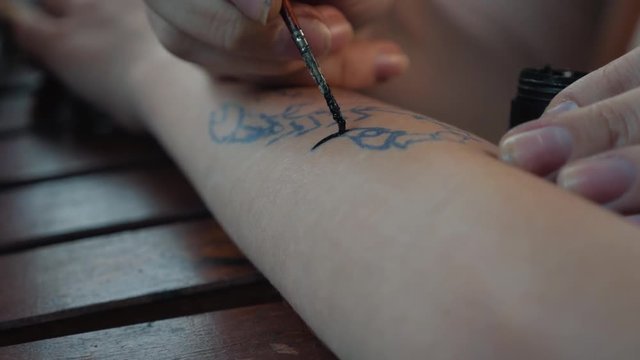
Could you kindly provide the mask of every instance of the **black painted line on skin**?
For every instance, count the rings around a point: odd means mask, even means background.
[[[318,148],[331,140],[338,138],[342,136],[352,130],[353,129],[346,129],[343,131],[339,131],[323,139],[315,145],[312,149],[312,151],[314,151]]]

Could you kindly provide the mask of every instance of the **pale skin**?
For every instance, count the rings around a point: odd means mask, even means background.
[[[203,66],[214,75],[239,78],[250,82],[307,85],[311,85],[297,50],[290,40],[291,36],[278,15],[283,0],[191,0],[185,1],[147,0],[148,16],[162,43],[174,54]],[[362,26],[376,22],[391,10],[394,0],[369,0],[366,4],[361,0],[319,1],[316,5],[294,2],[295,11],[316,56],[322,59],[326,75],[330,82],[343,87],[354,88],[367,87],[404,72],[408,66],[408,59],[400,47],[390,40],[382,39],[362,38],[360,30]]]
[[[435,116],[496,142],[501,138],[501,156],[506,162],[537,175],[555,179],[558,185],[630,217],[640,212],[640,153],[636,148],[640,131],[638,79],[640,51],[610,64],[564,92],[553,103],[553,108],[564,100],[571,100],[583,109],[567,114],[558,113],[505,135],[511,100],[514,96],[518,73],[523,68],[547,65],[589,71],[599,51],[599,34],[607,31],[602,25],[617,26],[621,19],[604,17],[613,6],[632,19],[639,8],[633,1],[619,0],[540,0],[515,2],[508,0],[360,0],[328,1],[296,2],[299,15],[314,22],[303,25],[312,43],[330,83],[336,86],[354,89],[396,105]],[[203,66],[215,75],[236,77],[248,83],[307,85],[311,82],[278,16],[281,1],[245,0],[145,0],[157,34],[164,45],[178,55]],[[569,130],[561,144],[554,143],[555,135],[549,131],[527,131],[553,123]]]
[[[507,162],[538,175],[556,177],[559,185],[620,213],[632,215],[636,222],[640,219],[640,195],[640,52],[639,48],[577,82],[558,95],[550,105],[550,109],[542,119],[521,126],[506,134],[501,143],[501,155]]]
[[[316,89],[291,89],[287,91],[259,91],[243,85],[212,81],[201,71],[172,57],[153,40],[149,29],[134,37],[122,22],[89,20],[142,19],[142,4],[133,0],[86,1],[61,19],[23,9],[10,16],[22,42],[57,40],[68,63],[56,63],[55,69],[79,90],[73,79],[91,75],[102,96],[141,120],[172,154],[235,242],[285,296],[324,342],[342,359],[428,358],[433,359],[574,359],[597,358],[635,359],[640,349],[640,282],[638,229],[620,217],[496,160],[497,148],[458,129],[343,90],[336,93],[351,121],[352,135],[336,139],[312,152],[311,146],[334,131]],[[102,65],[93,67],[79,55],[104,58]],[[386,129],[396,134],[392,143],[388,133],[362,133],[363,129]],[[115,75],[126,86],[100,86]],[[95,47],[79,46],[78,37],[93,38]],[[46,52],[32,46],[45,63],[50,63]]]
[[[518,73],[522,68],[550,64],[559,67],[587,70],[595,53],[595,39],[606,0],[521,0],[516,3],[509,0],[313,0],[309,1],[293,1],[299,15],[304,20],[303,27],[330,83],[336,86],[351,89],[360,89],[370,96],[416,111],[447,119],[451,123],[497,142],[507,129],[510,102],[513,96]],[[279,17],[281,0],[145,0],[155,31],[163,45],[182,58],[201,65],[216,76],[235,77],[249,83],[312,85]]]

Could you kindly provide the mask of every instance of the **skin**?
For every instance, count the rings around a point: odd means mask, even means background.
[[[300,14],[312,14],[332,28],[343,30],[327,31],[332,40],[313,44],[321,56],[332,54],[321,61],[331,84],[352,88],[366,88],[365,93],[420,112],[427,112],[496,142],[505,131],[510,103],[517,74],[523,67],[551,65],[588,71],[598,52],[595,48],[601,14],[606,10],[603,1],[525,1],[517,6],[505,0],[452,2],[444,1],[373,1],[364,6],[355,0],[312,6],[298,4]],[[509,163],[541,176],[552,176],[558,184],[591,200],[627,215],[640,212],[640,196],[636,179],[640,157],[630,146],[635,145],[633,132],[637,125],[635,83],[638,61],[623,59],[600,70],[607,76],[595,75],[559,96],[553,105],[558,105],[562,99],[585,98],[583,106],[601,103],[571,114],[574,119],[565,121],[574,145],[554,146],[547,143],[537,145],[513,145],[515,137],[553,121],[549,118],[515,130],[501,140],[502,158]],[[221,71],[223,75],[237,76],[251,82],[265,81],[273,85],[309,83],[309,78],[293,51],[285,62],[278,52],[285,45],[273,43],[273,39],[284,40],[273,34],[284,29],[278,18],[279,1],[268,2],[267,11],[256,12],[255,7],[265,2],[247,0],[232,2],[225,7],[214,1],[200,6],[198,14],[207,14],[205,18],[221,18],[232,13],[242,34],[230,49],[222,47],[203,31],[205,23],[192,20],[197,17],[189,12],[174,10],[194,8],[189,1],[177,3],[169,0],[146,0],[153,13],[162,14],[173,30],[161,24],[155,26],[160,38],[169,48],[182,47],[178,55]],[[380,79],[393,77],[380,75],[373,64],[377,58],[371,39],[387,39],[392,41],[383,47],[401,45],[413,61],[412,68],[390,72],[401,76],[390,83],[372,87]],[[618,133],[622,130],[631,132],[629,142],[602,145],[593,139]],[[196,58],[208,51],[217,54],[214,66]],[[191,46],[184,36],[173,34],[181,31],[202,40],[200,46]],[[242,70],[262,71],[263,78],[243,77]],[[241,52],[254,62],[239,61],[229,55]],[[597,99],[590,99],[590,89],[603,89]],[[277,68],[261,69],[276,58]],[[308,32],[312,40],[319,38],[311,25]],[[591,164],[575,162],[595,155]],[[625,149],[621,154],[608,152],[623,145]],[[629,93],[618,94],[619,88]],[[224,26],[229,22],[213,22]],[[354,29],[361,35],[353,37]],[[267,16],[258,19],[257,13]],[[490,122],[477,119],[496,119]]]
[[[560,67],[588,70],[595,52],[595,39],[605,0],[534,0],[520,1],[516,7],[508,0],[419,1],[415,0],[358,0],[328,1],[294,1],[299,15],[320,21],[330,30],[317,31],[314,26],[302,25],[330,83],[336,87],[363,90],[366,94],[421,113],[428,113],[496,142],[506,131],[510,105],[519,71],[525,67],[539,67],[549,64]],[[312,85],[300,59],[287,36],[277,36],[284,27],[278,16],[279,0],[271,1],[265,26],[248,15],[258,13],[246,9],[247,4],[261,5],[264,1],[188,0],[146,0],[152,22],[160,40],[169,50],[188,60],[202,65],[215,75],[240,78],[249,83],[265,83],[269,85]],[[284,58],[279,51],[285,48],[290,50]]]
[[[638,229],[617,216],[495,159],[496,147],[452,126],[346,91],[336,92],[355,132],[378,127],[433,140],[405,142],[409,146],[374,149],[389,137],[367,136],[368,148],[348,137],[336,139],[315,151],[309,151],[317,141],[335,131],[315,88],[262,91],[236,83],[212,81],[199,69],[173,58],[155,43],[133,35],[117,21],[94,21],[102,18],[115,20],[126,14],[142,14],[133,0],[85,1],[87,7],[72,6],[62,19],[24,9],[12,12],[11,21],[23,39],[44,41],[59,40],[65,49],[69,67],[58,67],[57,72],[75,72],[85,56],[113,56],[110,66],[131,88],[130,112],[138,115],[179,163],[228,233],[335,353],[345,359],[427,358],[432,359],[573,359],[596,358],[635,359],[640,349],[640,285]],[[112,98],[125,87],[101,87],[108,80],[103,67],[87,65],[78,75],[94,76],[91,86],[101,89],[103,97]],[[302,133],[300,126],[315,119],[323,126]],[[92,38],[97,46],[86,48],[78,39]],[[72,22],[64,36],[51,30]],[[73,23],[73,17],[84,17],[87,21]],[[370,115],[356,122],[357,113]],[[46,20],[52,27],[39,27]],[[142,54],[128,52],[143,48]]]
[[[215,76],[237,78],[254,83],[311,85],[305,68],[286,28],[279,15],[282,0],[188,0],[179,2],[168,0],[147,0],[149,18],[162,43],[174,54],[203,66]],[[362,26],[378,21],[391,8],[392,0],[370,0],[364,8],[362,1],[347,0],[343,1],[325,1],[314,6],[295,2],[294,7],[307,37],[316,55],[324,60],[323,68],[329,81],[338,86],[353,88],[368,87],[407,70],[409,60],[404,53],[394,42],[363,37],[360,30]]]
[[[509,132],[501,142],[501,155],[507,162],[541,176],[557,175],[557,184],[563,187],[618,212],[629,215],[637,221],[640,210],[640,116],[640,48],[592,73],[568,88],[554,99],[547,114],[541,119],[524,125]]]
[[[106,109],[123,125],[130,128],[139,127],[131,86],[132,65],[155,49],[154,38],[148,30],[148,25],[140,19],[140,13],[144,11],[143,4],[136,0],[126,7],[132,12],[124,13],[112,7],[96,6],[94,1],[81,1],[73,2],[54,0],[42,0],[41,4],[46,12],[38,11],[27,3],[16,3],[4,0],[0,0],[0,16],[8,20],[21,19],[12,22],[15,38],[22,46],[41,60],[65,82],[92,103]],[[96,32],[85,32],[77,30],[91,28],[91,22],[114,22],[109,36],[100,37]],[[132,37],[131,41],[118,43],[119,38]],[[46,33],[46,42],[42,37]],[[101,72],[94,71],[101,67]]]
[[[352,56],[323,58],[323,69],[329,73],[330,84],[356,88],[367,85],[366,93],[404,107],[446,118],[452,123],[495,141],[504,133],[516,77],[521,68],[544,64],[586,70],[594,60],[598,23],[605,6],[602,1],[540,1],[524,2],[515,7],[510,1],[498,0],[480,3],[476,0],[448,1],[374,1],[363,7],[355,0],[335,4],[339,9],[316,6],[315,10],[335,12],[335,26],[355,28],[365,39],[389,39],[407,49],[414,64],[405,75],[385,85],[368,87],[376,82],[361,80],[375,78],[370,62],[377,56],[369,50],[370,40],[357,42],[346,36],[337,42],[354,51]],[[637,144],[635,131],[638,127],[637,94],[638,51],[603,68],[558,96],[552,107],[567,99],[577,103],[584,108],[569,115],[553,113],[547,118],[512,131],[501,141],[501,155],[505,161],[537,175],[551,177],[561,186],[609,208],[634,218],[640,210],[640,182],[638,178],[640,155],[632,146]],[[275,38],[270,31],[274,29],[282,30],[277,12],[280,2],[272,1],[263,26],[247,18],[246,14],[257,14],[247,9],[247,4],[263,4],[257,1],[240,1],[234,10],[238,18],[252,25],[242,26],[246,46],[254,46],[251,39],[267,46],[253,51],[255,58],[279,59],[273,51],[282,47],[264,40],[264,36]],[[548,142],[535,144],[523,140],[516,146],[513,139],[523,139],[528,130],[542,128],[551,123],[560,124],[569,131],[570,145],[556,146]],[[164,13],[174,27],[192,33],[198,32],[198,22],[189,21],[193,16],[163,9],[169,6],[174,10],[189,3],[163,0],[147,0],[150,7]],[[305,80],[300,82],[274,73],[265,79],[272,84],[292,84],[309,82],[309,77],[303,69],[296,77]],[[217,68],[232,74],[250,67],[242,62],[217,62]],[[209,15],[227,13],[216,2],[209,2],[203,12]],[[207,46],[187,51],[192,54],[203,52]],[[300,12],[314,11],[314,7],[300,6]],[[341,77],[333,77],[333,69],[342,69]],[[184,45],[183,37],[173,36],[175,42]],[[502,119],[502,121],[478,121],[478,119]],[[199,34],[200,38],[207,39],[207,34]],[[159,30],[161,39],[168,38]],[[594,94],[592,89],[603,89]],[[609,152],[622,147],[621,151]]]
[[[597,19],[603,8],[601,1],[550,3],[544,1],[524,2],[517,8],[501,0],[479,3],[474,0],[453,3],[445,1],[413,2],[375,1],[363,8],[356,0],[333,4],[341,8],[299,6],[300,14],[329,11],[336,27],[353,29],[358,23],[358,30],[369,38],[390,39],[408,49],[415,63],[406,75],[388,85],[367,90],[369,94],[409,108],[447,118],[455,124],[495,141],[505,130],[509,102],[518,72],[522,67],[548,63],[569,68],[587,69],[594,55],[590,45],[596,37]],[[514,139],[523,139],[523,134],[553,122],[558,114],[512,131],[501,141],[501,154],[504,161],[540,176],[552,176],[558,184],[591,200],[627,215],[640,212],[640,182],[636,181],[640,156],[631,146],[636,144],[634,130],[638,127],[636,77],[639,56],[637,52],[606,67],[558,96],[552,107],[559,105],[564,100],[579,101],[583,107],[599,102],[572,114],[570,119],[560,121],[568,128],[573,146],[553,146],[548,143],[514,145]],[[200,12],[212,17],[233,12],[243,32],[237,52],[252,53],[255,59],[280,59],[274,51],[283,47],[264,39],[280,39],[271,32],[284,30],[278,18],[279,1],[270,2],[264,19],[257,19],[255,7],[265,2],[248,1],[227,4],[227,8],[210,0]],[[369,49],[370,41],[352,43],[352,33],[333,42],[353,51],[352,55],[323,59],[323,67],[329,74],[330,83],[355,88],[372,84],[373,72],[367,61],[377,58]],[[188,3],[163,0],[147,0],[149,7],[162,14],[177,28],[206,41],[207,35],[200,32],[198,22],[189,21],[196,16],[178,12],[175,8],[188,8]],[[238,75],[244,68],[260,69],[254,64],[218,61],[214,64],[226,75]],[[272,84],[297,83],[273,71],[266,79]],[[185,47],[184,37],[162,35],[168,32],[156,25],[161,39],[170,38]],[[191,55],[217,46],[210,44],[188,50]],[[308,82],[309,78],[303,68],[296,76]],[[596,154],[591,165],[575,160],[584,160]],[[337,80],[333,75],[334,69],[344,70]],[[479,117],[505,120],[477,122]],[[623,154],[608,151],[623,146]],[[296,63],[290,58],[281,69]],[[448,54],[448,61],[441,63],[442,53]],[[485,91],[489,83],[494,91]],[[614,141],[609,137],[627,137]],[[406,94],[420,94],[419,99]],[[381,11],[390,11],[382,18]],[[594,94],[592,89],[604,89]],[[465,106],[458,105],[465,98]],[[252,52],[243,48],[252,46]],[[316,38],[311,30],[311,40]]]

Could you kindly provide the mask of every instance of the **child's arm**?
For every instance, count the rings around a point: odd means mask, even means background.
[[[383,359],[396,358],[631,358],[640,351],[639,330],[640,279],[638,230],[611,214],[559,190],[545,182],[500,164],[491,154],[494,148],[466,133],[358,95],[339,91],[337,95],[353,131],[312,151],[312,145],[336,130],[316,89],[256,92],[246,88],[208,82],[205,76],[190,66],[171,60],[148,71],[138,90],[149,125],[184,169],[230,235],[336,353],[343,358]]]
[[[317,89],[259,92],[222,83],[210,83],[202,72],[170,57],[159,47],[142,21],[141,2],[128,0],[93,1],[71,2],[73,10],[57,18],[33,12],[14,13],[12,22],[20,40],[78,91],[117,114],[140,114],[186,172],[228,233],[292,304],[317,333],[340,357],[364,359],[631,358],[640,353],[640,264],[639,231],[612,214],[561,191],[543,181],[498,163],[491,154],[496,149],[464,132],[351,93],[336,92],[353,131],[312,151],[311,147],[334,130]]]

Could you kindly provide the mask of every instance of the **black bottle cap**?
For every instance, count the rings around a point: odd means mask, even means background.
[[[511,119],[510,124],[512,128],[526,122],[537,119],[542,115],[549,104],[554,97],[567,87],[587,74],[586,73],[569,70],[553,69],[548,66],[542,69],[526,69],[521,72],[519,81],[517,97],[512,101]]]

